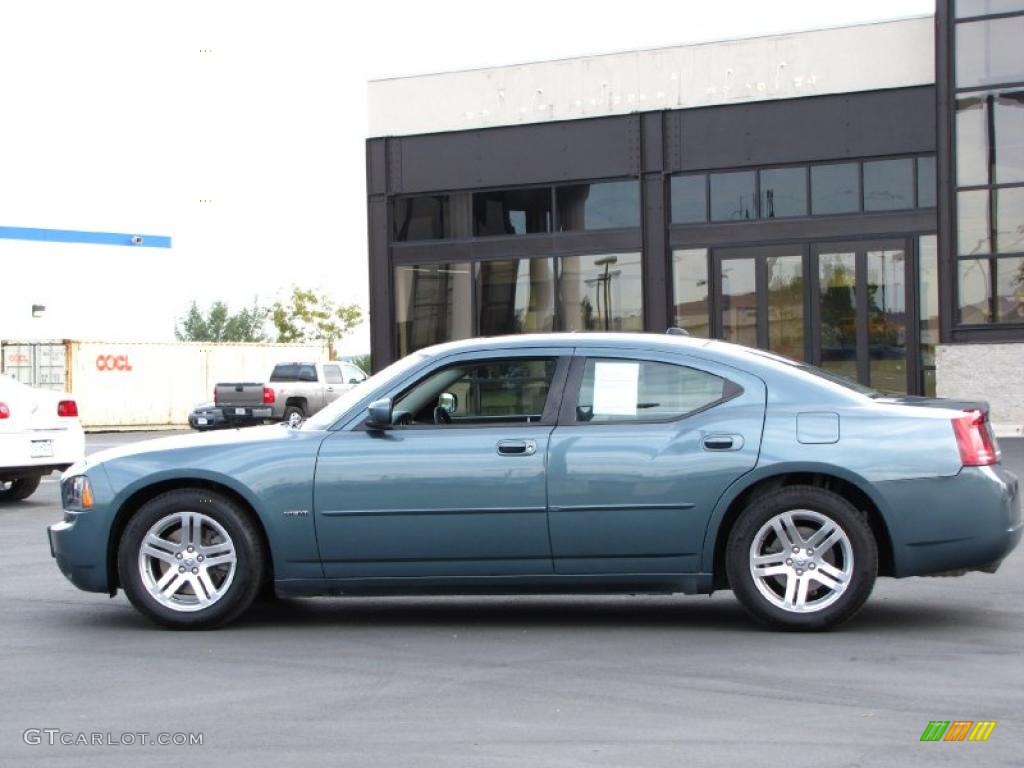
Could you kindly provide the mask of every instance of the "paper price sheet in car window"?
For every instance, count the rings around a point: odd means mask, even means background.
[[[639,363],[631,362],[596,362],[594,377],[593,412],[595,416],[633,416],[637,415],[639,373],[640,369]]]

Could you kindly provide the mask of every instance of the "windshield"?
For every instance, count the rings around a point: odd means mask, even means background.
[[[790,359],[767,351],[756,349],[749,349],[752,353],[784,364],[861,394],[874,398],[883,395],[880,391],[843,376],[825,370],[810,364]]]
[[[413,353],[399,360],[345,392],[329,405],[306,420],[303,425],[303,429],[316,430],[326,429],[332,425],[348,411],[366,397],[367,393],[385,384],[390,380],[399,377],[426,359],[428,355],[421,353]]]

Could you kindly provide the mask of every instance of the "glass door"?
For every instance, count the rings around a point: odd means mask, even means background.
[[[715,249],[714,254],[714,274],[716,282],[715,332],[718,337],[731,342],[766,349],[796,360],[806,360],[805,321],[805,248],[800,245]]]
[[[908,345],[912,337],[908,324],[912,319],[906,308],[912,304],[908,278],[910,274],[905,240],[820,244],[812,248],[812,274],[815,280],[813,309],[815,313],[813,358],[821,367],[886,392],[902,394],[908,392]]]

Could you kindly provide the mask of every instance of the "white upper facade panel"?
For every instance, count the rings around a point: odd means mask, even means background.
[[[369,82],[369,133],[370,137],[410,135],[674,109],[934,84],[934,20],[931,16],[762,37],[473,70],[373,81]]]

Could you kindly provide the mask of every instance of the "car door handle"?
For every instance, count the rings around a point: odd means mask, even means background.
[[[537,446],[535,440],[502,440],[497,443],[497,451],[500,455],[513,456],[530,456],[535,454]]]
[[[704,450],[713,451],[733,451],[741,449],[743,445],[743,438],[739,435],[717,434],[715,435],[707,435],[702,440],[702,446]]]

